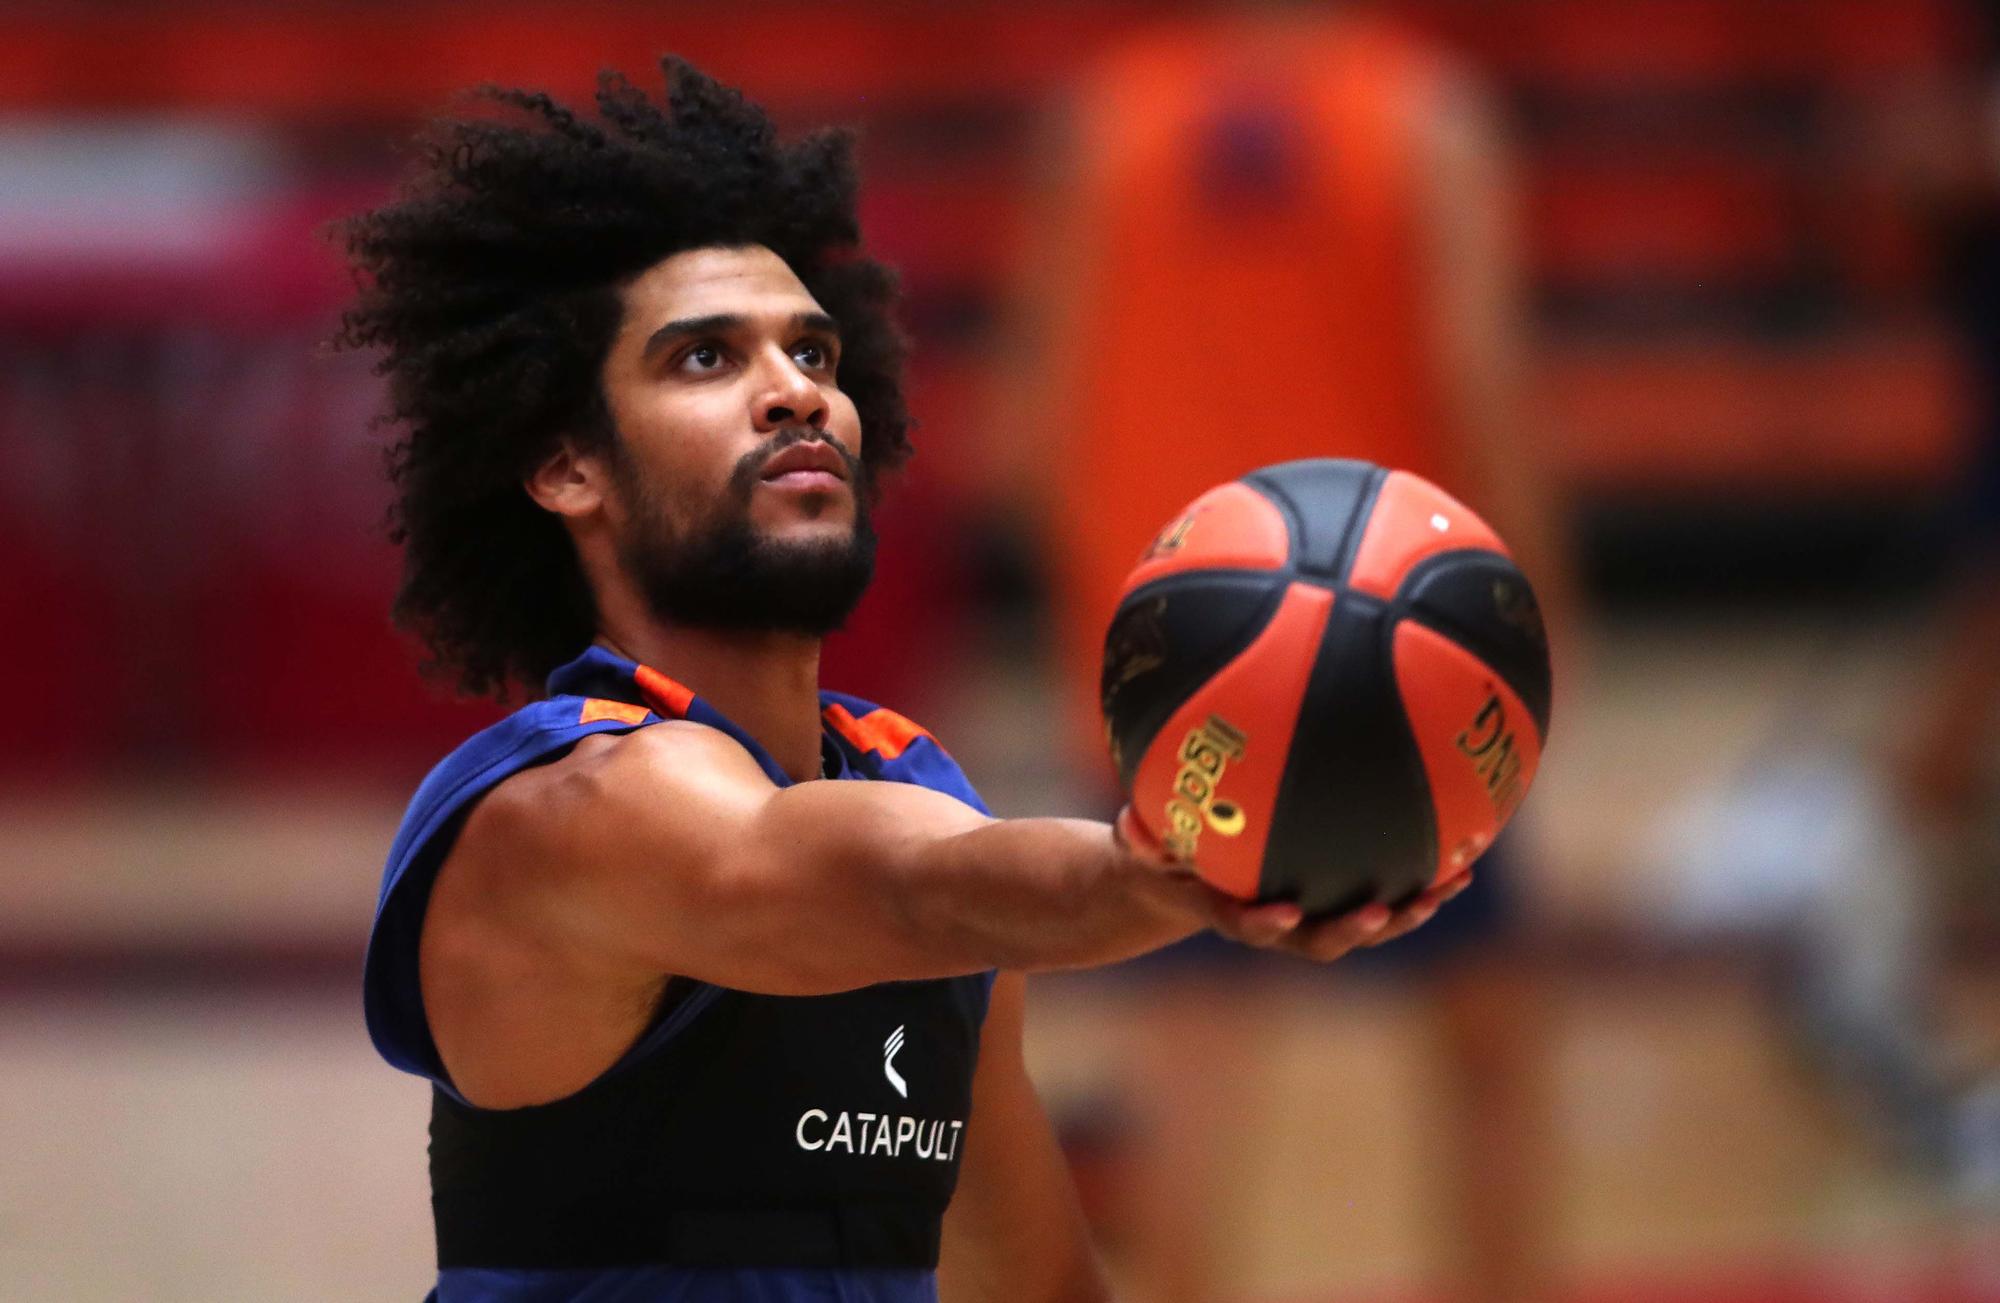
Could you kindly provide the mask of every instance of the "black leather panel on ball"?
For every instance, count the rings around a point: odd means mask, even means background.
[[[1241,479],[1281,508],[1292,531],[1292,565],[1297,574],[1327,583],[1339,582],[1346,573],[1376,495],[1388,472],[1365,461],[1329,458],[1294,461],[1263,468]]]
[[[1283,572],[1206,570],[1173,574],[1137,589],[1121,602],[1108,630],[1099,698],[1122,791],[1130,792],[1134,773],[1147,748],[1173,712],[1256,638],[1273,616],[1289,583]]]
[[[1506,558],[1488,551],[1462,551],[1432,557],[1411,570],[1398,593],[1397,605],[1420,623],[1442,633],[1484,662],[1506,682],[1533,717],[1540,737],[1546,742],[1550,721],[1552,687],[1548,645],[1539,605],[1525,576]]]
[[[1435,817],[1428,800],[1428,780],[1397,691],[1386,635],[1384,604],[1366,595],[1344,592],[1337,597],[1305,693],[1266,850],[1261,896],[1297,900],[1310,917],[1341,912],[1378,900],[1395,906],[1417,894],[1433,876],[1437,860]]]

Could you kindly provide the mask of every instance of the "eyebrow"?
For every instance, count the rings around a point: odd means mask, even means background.
[[[642,357],[650,357],[671,343],[694,336],[727,334],[745,329],[750,320],[742,314],[720,313],[669,321],[655,330],[647,339],[642,350]],[[824,312],[810,311],[794,314],[787,323],[792,331],[818,331],[838,338],[840,328],[834,318]]]

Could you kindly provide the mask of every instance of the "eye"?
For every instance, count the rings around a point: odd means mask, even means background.
[[[680,370],[692,372],[705,372],[715,370],[721,366],[725,359],[724,353],[720,346],[712,343],[702,343],[694,346],[686,351],[681,357],[677,365]]]
[[[792,351],[792,358],[805,370],[831,370],[835,363],[835,351],[823,341],[807,340],[796,344]]]

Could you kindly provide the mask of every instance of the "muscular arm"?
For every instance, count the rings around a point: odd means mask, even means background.
[[[501,930],[636,973],[674,974],[761,993],[814,995],[890,980],[941,977],[992,968],[1039,969],[1108,963],[1169,943],[1214,921],[1214,892],[1124,854],[1105,824],[1058,819],[991,820],[945,794],[899,783],[811,782],[778,789],[734,740],[698,725],[668,723],[616,738],[588,739],[565,759],[506,781],[477,807],[443,873],[457,876],[450,898],[470,903]]]
[[[1004,973],[996,982],[983,1033],[959,1188],[945,1218],[939,1275],[941,1297],[949,1303],[1094,1303],[1110,1299],[1066,1165],[1021,1058],[1026,978]]]
[[[616,737],[587,738],[566,758],[510,777],[476,806],[437,875],[423,923],[420,965],[425,1010],[445,1068],[466,1097],[488,1108],[541,1103],[582,1087],[632,1043],[671,976],[769,994],[822,994],[883,982],[957,975],[992,968],[1031,970],[1114,962],[1209,926],[1242,941],[1325,961],[1419,925],[1451,890],[1434,891],[1393,917],[1379,905],[1302,927],[1296,905],[1248,905],[1125,852],[1111,827],[1082,820],[993,820],[940,793],[896,782],[809,782],[778,789],[738,744],[718,731],[675,721]]]

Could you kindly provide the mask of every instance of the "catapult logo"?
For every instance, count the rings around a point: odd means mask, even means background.
[[[810,1108],[799,1116],[794,1130],[798,1147],[809,1152],[945,1162],[953,1161],[964,1126],[964,1120],[920,1117],[855,1110]],[[882,1048],[882,1070],[885,1078],[900,1098],[907,1099],[910,1087],[894,1062],[906,1044],[906,1025],[900,1025],[887,1036]]]
[[[901,1097],[908,1098],[908,1088],[905,1080],[894,1067],[894,1059],[903,1047],[905,1038],[905,1026],[899,1025],[886,1040],[884,1047],[884,1074],[889,1083]]]

